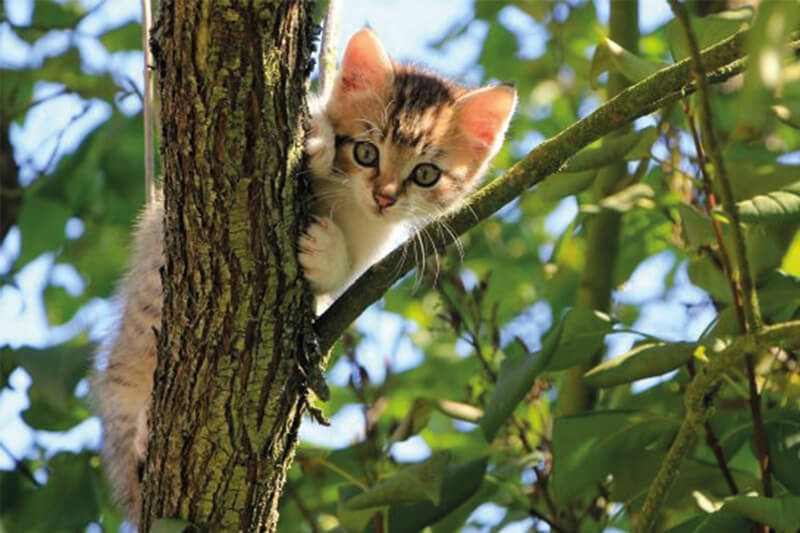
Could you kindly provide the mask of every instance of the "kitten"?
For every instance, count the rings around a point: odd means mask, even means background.
[[[312,101],[311,127],[306,145],[312,177],[314,220],[298,243],[300,263],[321,307],[346,288],[347,284],[387,252],[396,238],[458,204],[475,186],[502,142],[516,102],[515,90],[505,86],[467,90],[416,67],[393,64],[372,32],[365,29],[353,35],[346,49],[340,72],[327,102]],[[114,494],[133,522],[138,520],[141,508],[141,470],[147,446],[147,408],[152,390],[157,348],[154,331],[160,329],[162,296],[159,268],[163,265],[163,201],[160,196],[145,210],[134,236],[130,268],[118,291],[123,313],[114,333],[108,337],[98,353],[93,389],[105,433],[104,454]]]

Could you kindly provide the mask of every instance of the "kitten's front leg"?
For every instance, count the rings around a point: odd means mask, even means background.
[[[323,102],[315,100],[309,101],[310,115],[309,131],[305,143],[305,148],[309,158],[309,167],[315,176],[328,177],[332,172],[335,154],[335,134],[333,128],[326,115]]]
[[[331,218],[316,216],[314,221],[300,238],[299,243],[299,259],[305,273],[306,278],[310,283],[315,294],[334,294],[339,292],[349,280],[350,270],[350,263],[343,233]]]

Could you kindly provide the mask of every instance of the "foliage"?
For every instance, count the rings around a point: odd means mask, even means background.
[[[468,524],[497,532],[512,522],[548,523],[553,531],[628,530],[687,413],[684,391],[740,332],[726,261],[733,260],[729,213],[712,201],[720,192],[717,183],[705,184],[700,166],[716,172],[695,148],[697,96],[692,95],[637,123],[635,132],[586,148],[553,176],[462,237],[463,258],[452,249],[397,285],[371,313],[405,324],[393,343],[384,332],[350,331],[337,346],[331,366],[348,377],[331,383],[331,401],[321,406],[329,417],[357,405],[365,423],[358,441],[340,450],[301,443],[281,504],[281,531],[458,531]],[[22,246],[1,282],[13,292],[22,271],[37,261],[49,265],[42,297],[49,324],[71,326],[75,336],[62,344],[43,347],[4,347],[0,353],[0,386],[11,387],[10,376],[23,371],[33,379],[23,420],[32,429],[64,433],[90,417],[89,401],[79,392],[91,349],[82,314],[98,298],[108,298],[124,266],[129,228],[143,200],[143,139],[140,115],[124,113],[136,91],[114,72],[89,70],[73,38],[64,49],[20,68],[2,67],[0,124],[3,134],[25,122],[43,100],[74,94],[84,104],[104,101],[114,111],[66,155],[58,133],[44,165],[17,159],[25,195],[17,224]],[[747,251],[765,323],[781,323],[800,314],[800,169],[787,154],[799,152],[800,68],[783,46],[800,19],[797,3],[782,2],[752,9],[691,19],[702,49],[752,22],[751,59],[745,74],[711,90],[711,108],[733,192],[743,220]],[[483,78],[516,81],[521,107],[494,167],[505,170],[530,149],[530,138],[550,137],[576,121],[601,100],[606,72],[619,73],[634,82],[690,54],[680,28],[674,20],[641,36],[638,56],[610,40],[592,2],[474,2],[474,17],[456,24],[435,46],[450,47],[478,27],[488,28],[478,61]],[[745,364],[730,368],[714,391],[713,408],[660,507],[659,531],[740,531],[762,522],[781,532],[800,528],[800,372],[796,345],[778,342],[755,357],[754,376],[772,470],[773,497],[765,495]],[[109,500],[97,449],[49,454],[41,444],[0,475],[0,531],[72,531],[93,523],[115,532],[121,520]],[[612,210],[622,217],[610,315],[574,306],[581,283],[592,282],[592,265],[586,263],[586,220]],[[38,0],[30,26],[7,29],[33,44],[60,30],[75,37],[88,14],[81,3]],[[598,394],[590,410],[565,416],[558,401],[565,369],[590,362],[597,349],[606,350],[607,359],[585,375]],[[125,23],[92,38],[112,54],[142,46],[137,23]],[[597,171],[624,160],[629,168],[610,196],[594,197]],[[431,450],[428,459],[407,464],[397,445],[412,439]],[[79,273],[81,290],[68,292],[53,272],[69,264]],[[527,53],[523,42],[532,27],[546,39],[546,54]],[[386,359],[384,377],[363,354],[377,338]],[[410,343],[425,359],[414,368],[397,368]],[[643,279],[655,264],[667,265],[657,279]],[[486,525],[484,512],[492,503],[498,519]],[[78,218],[83,234],[64,232]],[[181,530],[185,524],[164,522],[164,530]]]

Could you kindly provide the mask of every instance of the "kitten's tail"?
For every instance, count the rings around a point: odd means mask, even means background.
[[[109,398],[119,394],[120,387],[127,386],[109,372],[95,372],[92,381],[92,388],[95,395],[106,400],[98,409],[102,422],[104,435],[103,455],[115,502],[123,509],[128,520],[135,524],[140,517],[142,501],[142,490],[141,483],[144,452],[143,448],[146,444],[142,439],[141,425],[146,424],[145,411],[141,409],[137,412],[124,410],[115,402],[109,405]]]

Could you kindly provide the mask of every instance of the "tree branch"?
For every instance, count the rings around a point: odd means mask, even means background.
[[[338,36],[338,0],[328,0],[328,4],[324,22],[319,54],[319,69],[318,94],[327,100],[328,94],[332,87],[333,80],[336,73],[336,43]]]
[[[737,310],[745,319],[740,325],[743,332],[748,333],[756,331],[761,324],[761,315],[757,294],[751,273],[747,256],[746,243],[739,216],[738,207],[735,202],[727,172],[713,125],[709,95],[709,89],[696,38],[692,30],[685,6],[677,0],[668,0],[684,31],[691,53],[694,76],[697,82],[700,108],[700,119],[704,148],[713,163],[714,176],[719,184],[724,210],[730,218],[732,241],[736,264],[733,273],[732,282],[734,291],[741,289],[741,299],[734,293],[734,302],[740,302],[741,310]],[[764,428],[752,354],[747,354],[745,358],[749,388],[749,405],[754,426],[764,495],[768,497],[772,495],[772,489],[768,448]]]
[[[663,69],[625,90],[590,114],[552,138],[540,144],[502,176],[477,191],[467,199],[462,207],[446,216],[443,221],[453,232],[428,231],[436,237],[424,245],[424,254],[430,254],[447,246],[459,235],[472,228],[531,187],[556,172],[573,155],[585,146],[634,119],[652,112],[693,92],[697,87],[690,79],[691,60],[687,59]],[[411,250],[413,243],[409,240],[372,267],[353,283],[316,322],[315,327],[322,351],[327,351],[341,334],[367,307],[380,298],[393,283],[413,268],[414,262]],[[742,71],[747,32],[743,31],[705,50],[702,56],[706,69],[712,72],[709,77],[714,82],[723,81]]]
[[[575,306],[609,313],[611,305],[611,297],[614,286],[614,274],[619,250],[622,221],[622,213],[609,210],[588,218],[584,226],[586,251],[583,270],[575,302]],[[584,374],[601,360],[605,347],[604,345],[586,362],[567,369],[563,375],[559,392],[559,408],[564,415],[571,415],[590,409],[597,399],[597,390],[587,386],[584,381]],[[634,54],[638,53],[639,33],[638,29],[639,15],[638,4],[622,0],[612,0],[610,4],[609,38]],[[600,170],[594,181],[592,191],[592,201],[597,204],[604,198],[618,191],[628,175],[627,161],[621,160]],[[631,84],[621,73],[610,73],[606,89],[608,99],[613,98]],[[613,131],[603,142],[628,132],[633,128],[629,125]]]
[[[778,344],[788,348],[800,346],[800,321],[792,321],[773,326],[768,326],[753,334],[736,338],[727,348],[716,354],[698,373],[686,389],[685,398],[686,414],[679,430],[653,482],[650,486],[647,497],[633,528],[633,533],[648,533],[652,529],[660,507],[669,488],[677,476],[682,459],[688,452],[695,438],[712,413],[713,407],[711,400],[714,391],[723,375],[749,353],[756,353],[771,346]]]
[[[144,83],[143,90],[142,109],[145,145],[144,149],[145,167],[145,193],[147,206],[153,202],[155,194],[155,167],[153,149],[153,123],[152,116],[154,109],[153,97],[154,89],[151,72],[154,62],[150,46],[150,32],[152,25],[151,0],[141,0],[142,18],[143,76]]]

